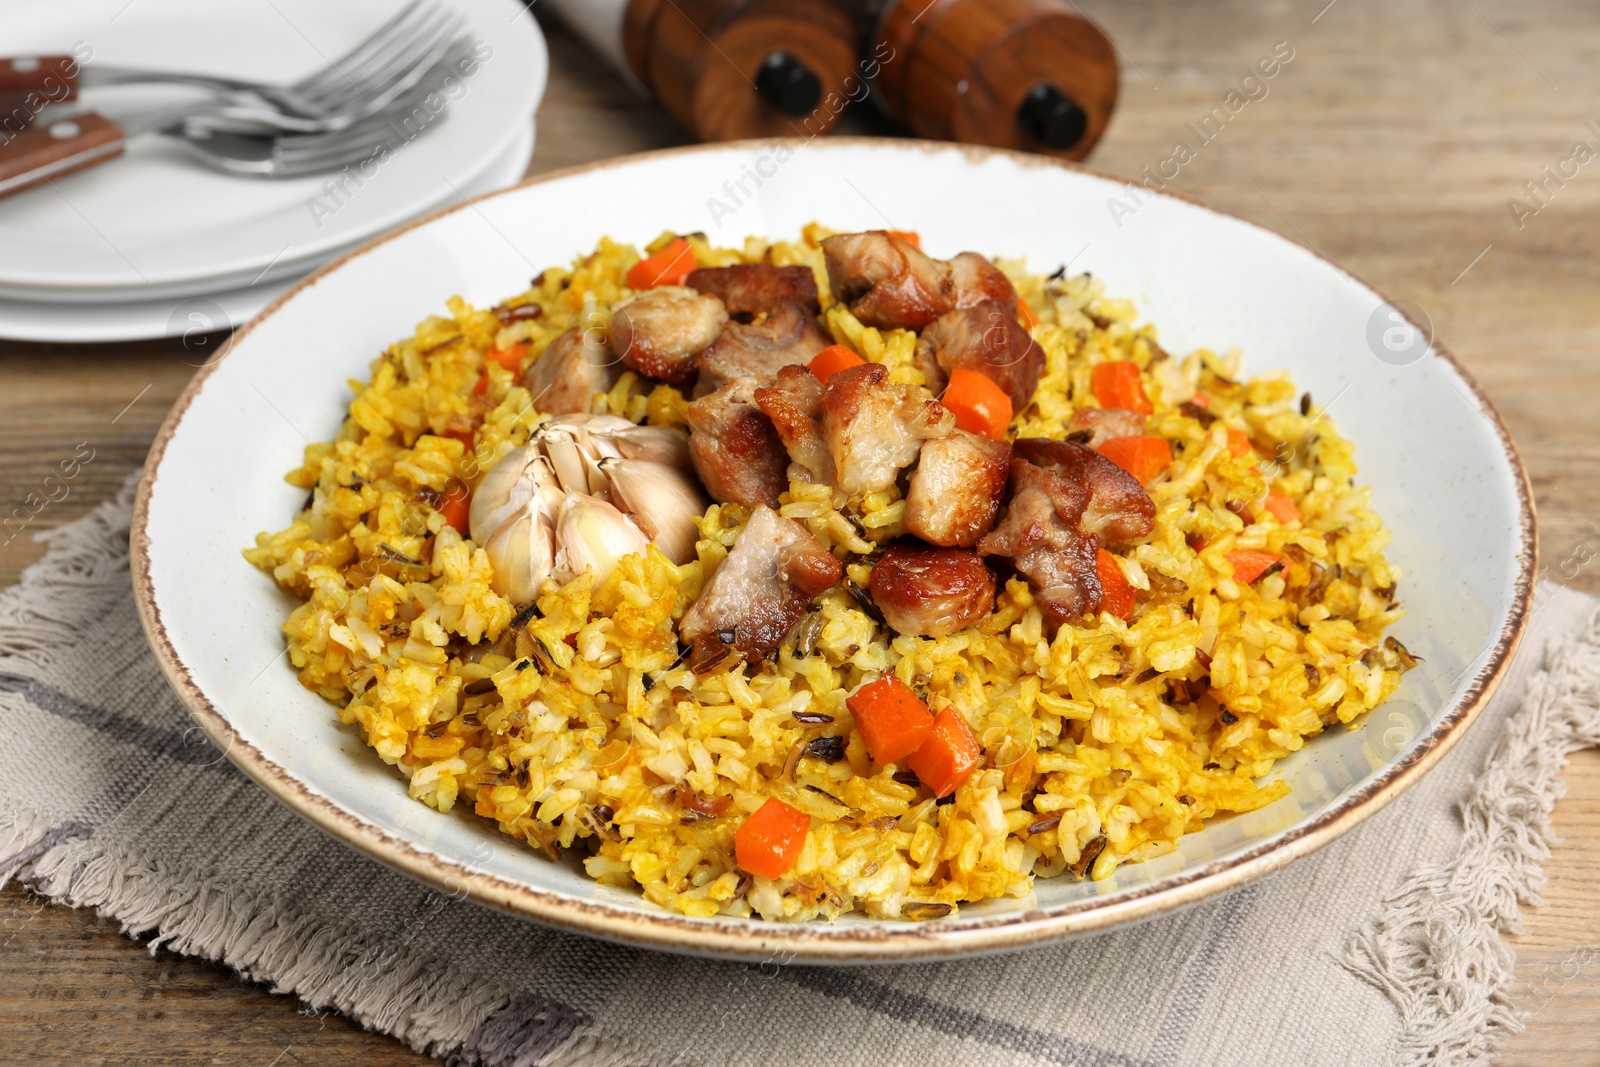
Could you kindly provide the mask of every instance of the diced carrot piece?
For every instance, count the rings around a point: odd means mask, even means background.
[[[1025,300],[1019,298],[1018,302],[1017,315],[1019,321],[1025,330],[1030,332],[1039,326],[1039,319]]]
[[[969,777],[980,761],[981,750],[965,720],[953,707],[947,707],[935,717],[932,730],[925,743],[906,759],[906,764],[935,795],[942,798],[951,794]]]
[[[1292,499],[1284,492],[1275,489],[1268,492],[1263,502],[1264,508],[1282,524],[1301,521],[1302,517],[1298,508]]]
[[[463,430],[455,429],[450,429],[443,432],[440,436],[460,441],[469,452],[474,448],[476,437],[476,431],[472,429]]]
[[[933,729],[934,718],[924,703],[912,689],[892,674],[886,674],[862,686],[847,698],[847,704],[872,758],[880,764],[895,763],[919,749]]]
[[[1209,396],[1201,392],[1195,392],[1189,401],[1201,409],[1209,409],[1211,402]]]
[[[1229,428],[1227,432],[1228,448],[1233,457],[1243,457],[1251,452],[1252,446],[1247,433],[1237,429]]]
[[[1281,562],[1281,557],[1265,551],[1246,549],[1240,549],[1227,553],[1225,557],[1234,569],[1234,580],[1242,584],[1252,584],[1270,569]]]
[[[1126,621],[1131,621],[1136,605],[1135,592],[1113,555],[1102,548],[1097,550],[1097,572],[1102,589],[1101,611],[1110,613]]]
[[[1102,443],[1097,451],[1131,474],[1143,485],[1147,485],[1169,467],[1173,461],[1170,446],[1166,439],[1158,436],[1131,437],[1113,438]]]
[[[915,231],[910,231],[888,230],[889,235],[900,239],[920,250],[921,244],[920,234]]]
[[[1138,365],[1130,361],[1114,361],[1095,365],[1092,370],[1092,389],[1102,407],[1125,409],[1148,415],[1153,413],[1154,408],[1144,390]]]
[[[815,356],[808,365],[813,374],[824,383],[836,372],[862,364],[866,361],[845,345],[834,344],[824,349]]]
[[[660,250],[636,263],[626,274],[626,282],[632,289],[644,289],[667,285],[681,285],[687,277],[697,267],[692,248],[684,238],[676,237]]]
[[[489,376],[487,371],[484,371],[472,389],[472,395],[477,396],[483,396],[487,394],[489,384]]]
[[[452,481],[437,506],[437,510],[444,516],[448,524],[454,527],[463,536],[468,536],[471,492],[464,483]]]
[[[496,348],[489,351],[486,355],[486,362],[495,362],[507,370],[515,373],[518,369],[522,360],[527,354],[529,346],[525,343],[518,343],[503,349]]]
[[[810,825],[810,816],[776,798],[768,798],[757,811],[748,816],[735,835],[735,861],[741,869],[758,877],[775,880],[788,872],[794,865],[803,847]]]
[[[1005,438],[1013,412],[1010,396],[985,374],[965,368],[957,368],[951,372],[947,387],[940,399],[944,406],[954,414],[957,427],[967,431],[996,439]]]

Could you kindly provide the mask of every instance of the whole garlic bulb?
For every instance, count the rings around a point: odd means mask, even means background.
[[[592,567],[596,583],[604,582],[624,555],[645,553],[653,540],[677,564],[693,559],[698,532],[696,521],[710,505],[693,474],[684,432],[662,427],[641,427],[617,416],[565,415],[544,423],[525,447],[510,452],[480,480],[469,509],[469,531],[490,557],[496,591],[519,605],[535,600],[547,577],[566,583]]]

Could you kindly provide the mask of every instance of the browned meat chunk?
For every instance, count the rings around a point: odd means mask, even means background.
[[[977,252],[962,252],[948,261],[955,290],[955,307],[967,308],[987,300],[997,302],[1010,314],[1015,316],[1019,299],[1014,287],[1004,273],[987,258]]]
[[[833,235],[821,241],[832,293],[862,322],[872,327],[919,330],[954,307],[954,290],[948,266],[923,254],[917,247],[885,231]]]
[[[1007,556],[1033,586],[1040,606],[1050,620],[1058,624],[1098,609],[1103,591],[1097,575],[1096,554],[1101,542],[1126,543],[1148,536],[1153,527],[1155,506],[1137,480],[1101,455],[1078,443],[1022,438],[1014,443],[1011,473],[1012,499],[998,526],[978,543],[982,554]]]
[[[842,576],[842,565],[801,525],[764,506],[756,507],[726,558],[680,621],[680,638],[691,644],[708,634],[731,635],[731,644],[754,663],[770,656],[816,596],[833,586]]]
[[[966,549],[932,547],[912,541],[899,541],[889,547],[874,566],[870,577],[870,593],[886,622],[897,633],[913,636],[942,637],[969,627],[985,619],[993,611],[996,583],[993,575],[976,552]]]
[[[1080,408],[1072,415],[1067,428],[1075,434],[1082,431],[1090,431],[1090,437],[1078,438],[1087,448],[1096,449],[1107,440],[1123,437],[1143,435],[1146,420],[1144,415],[1130,410],[1113,408]]]
[[[693,289],[719,298],[731,316],[746,316],[773,311],[786,303],[797,304],[815,316],[820,310],[818,289],[812,268],[801,265],[781,267],[763,263],[748,263],[722,267],[697,269],[688,275],[685,283]]]
[[[925,442],[910,480],[906,503],[906,531],[934,545],[972,547],[994,524],[1005,495],[1011,456],[1011,444],[958,429],[945,439]]]
[[[829,590],[843,578],[843,565],[814,538],[791,520],[784,520],[802,531],[800,538],[788,541],[780,551],[780,570],[785,579],[808,597],[816,597]]]
[[[521,384],[532,396],[533,407],[540,412],[553,415],[590,413],[594,395],[611,390],[621,375],[621,368],[615,355],[599,341],[597,335],[589,334],[580,326],[574,326],[555,338],[540,355],[522,373]]]
[[[1077,443],[1028,438],[1016,440],[1012,456],[1056,474],[1087,490],[1088,496],[1076,521],[1080,530],[1107,543],[1124,544],[1146,538],[1153,528],[1155,508],[1149,495],[1133,476],[1110,460],[1089,448]]]
[[[770,420],[796,468],[790,474],[796,479],[815,483],[833,485],[835,480],[835,468],[822,428],[823,406],[823,386],[806,367],[788,366],[780,370],[773,385],[755,390],[754,401]]]
[[[1014,411],[1019,413],[1029,404],[1045,364],[1044,351],[1004,306],[990,300],[945,314],[925,330],[918,340],[917,365],[926,376],[928,388],[936,394],[942,393],[950,371],[961,367],[985,373],[1010,397]]]
[[[690,427],[689,448],[693,465],[708,494],[717,502],[776,507],[780,494],[786,490],[789,458],[770,421],[754,403],[754,393],[762,383],[756,378],[740,378],[687,405],[686,416]]]
[[[913,386],[888,382],[888,371],[883,365],[866,363],[833,373],[824,391],[823,433],[836,471],[835,487],[850,497],[878,491],[893,485],[900,470],[914,463],[925,440],[947,437],[954,429],[954,414]]]
[[[641,292],[617,305],[611,314],[610,346],[623,362],[645,376],[679,386],[690,384],[695,376],[695,357],[713,343],[729,317],[719,299],[679,286],[663,286]]]
[[[1029,580],[1042,611],[1051,622],[1057,625],[1098,609],[1103,593],[1097,571],[1097,539],[1077,528],[1077,521],[1089,496],[1088,489],[1020,458],[1014,458],[1011,470],[1012,498],[998,526],[978,542],[979,553],[1009,557],[1018,572]]]
[[[818,328],[814,316],[795,304],[787,303],[778,306],[758,324],[748,325],[733,321],[725,325],[714,343],[698,359],[699,377],[695,392],[698,397],[709,393],[736,378],[750,376],[770,381],[785,365],[807,365],[815,355],[831,344],[831,340]]]

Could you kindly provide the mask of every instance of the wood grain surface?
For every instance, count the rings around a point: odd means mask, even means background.
[[[1391,296],[1411,301],[1485,386],[1511,426],[1535,482],[1546,575],[1600,593],[1600,237],[1600,163],[1568,163],[1579,140],[1600,151],[1600,10],[1589,0],[1514,5],[1508,0],[1322,0],[1258,3],[1253,0],[1083,0],[1081,6],[1118,44],[1123,66],[1123,100],[1092,164],[1121,174],[1157,173],[1187,129],[1237,91],[1249,100],[1169,184],[1315,247]],[[297,1001],[245,983],[220,966],[146,950],[94,915],[51,907],[13,887],[0,892],[0,1063],[405,1064],[424,1062],[387,1037],[364,1033],[338,1016],[302,1014]],[[0,342],[0,519],[23,507],[28,522],[0,529],[0,583],[9,584],[40,551],[28,535],[70,520],[113,493],[141,460],[165,412],[193,371],[215,351],[215,336],[181,341],[73,347]],[[1555,823],[1564,840],[1547,865],[1546,906],[1526,910],[1514,994],[1528,1015],[1526,1031],[1509,1042],[1504,1064],[1600,1065],[1600,753],[1575,757]],[[553,67],[532,173],[681,142],[685,135],[548,22]],[[64,498],[33,513],[26,500],[47,498],[46,479],[85,442],[95,452]],[[1293,54],[1272,79],[1242,82],[1282,42]],[[848,132],[881,132],[882,119],[856,112],[842,126]],[[1545,183],[1538,200],[1524,190],[1526,182]]]

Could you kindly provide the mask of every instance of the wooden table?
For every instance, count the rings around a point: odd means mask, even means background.
[[[1590,0],[1558,0],[1531,8],[1497,0],[1444,4],[1422,0],[1188,0],[1082,0],[1120,46],[1124,67],[1123,102],[1093,164],[1130,176],[1168,156],[1187,123],[1210,111],[1280,41],[1295,51],[1285,69],[1172,182],[1173,187],[1312,245],[1385,292],[1416,303],[1495,399],[1522,448],[1536,487],[1545,568],[1582,589],[1600,588],[1600,160],[1585,166],[1517,225],[1507,201],[1564,159],[1579,138],[1600,150],[1600,66],[1593,61],[1600,11]],[[396,1064],[428,1062],[335,1016],[303,1015],[294,999],[271,996],[218,966],[145,950],[93,915],[49,907],[12,886],[0,896],[0,1061],[33,1063]],[[207,352],[174,342],[60,347],[0,342],[1,511],[10,512],[81,441],[96,450],[68,499],[39,513],[29,532],[69,521],[112,493],[140,462],[166,410]],[[1600,1064],[1600,754],[1584,753],[1569,768],[1570,794],[1556,812],[1563,843],[1548,865],[1547,907],[1529,910],[1517,947],[1520,1004],[1533,1012],[1526,1032],[1510,1042],[1506,1064]],[[683,135],[548,21],[553,67],[532,174],[613,155],[683,143]],[[40,551],[27,536],[0,537],[0,583],[9,584]],[[862,113],[847,118],[848,132],[882,131],[882,121]]]

